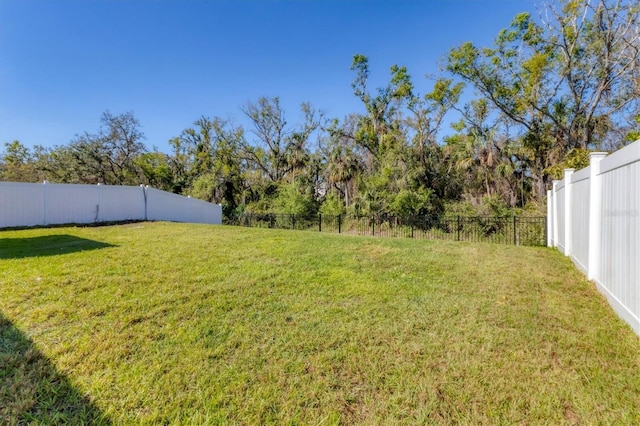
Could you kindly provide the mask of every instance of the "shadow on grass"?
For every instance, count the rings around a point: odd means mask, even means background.
[[[110,425],[111,421],[83,393],[73,386],[63,374],[59,373],[46,357],[36,348],[33,342],[0,313],[0,424],[91,424]]]
[[[99,249],[109,247],[113,247],[113,245],[69,235],[50,235],[27,238],[0,238],[0,259],[14,259],[30,257],[49,256],[59,255],[82,251]]]

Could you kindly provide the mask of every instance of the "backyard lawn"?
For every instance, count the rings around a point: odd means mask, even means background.
[[[384,239],[295,231],[164,223],[138,223],[107,227],[38,229],[0,232],[0,424],[40,423],[165,424],[448,424],[453,423],[640,424],[640,339],[620,320],[596,290],[561,254],[551,249],[404,239]]]

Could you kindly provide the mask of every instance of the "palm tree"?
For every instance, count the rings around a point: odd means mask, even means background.
[[[348,207],[351,199],[349,189],[352,181],[360,170],[360,165],[356,156],[353,151],[346,147],[338,145],[330,152],[326,171],[328,180],[330,184],[335,186],[342,194],[345,198],[345,206]]]

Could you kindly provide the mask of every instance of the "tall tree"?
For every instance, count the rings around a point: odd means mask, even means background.
[[[544,169],[549,166],[550,150],[554,147],[548,129],[550,120],[544,112],[548,105],[552,104],[557,91],[558,81],[552,66],[553,52],[550,46],[543,38],[543,29],[532,20],[529,14],[525,13],[516,16],[509,28],[500,32],[493,48],[478,48],[469,42],[451,51],[448,57],[448,70],[459,76],[470,84],[502,114],[522,128],[522,136],[532,153],[535,166],[531,171],[537,183],[537,194],[540,199],[544,196],[546,183]]]
[[[316,111],[307,103],[300,105],[304,121],[296,125],[289,125],[279,99],[262,97],[255,103],[249,103],[242,111],[250,119],[252,126],[251,132],[255,138],[249,140],[243,139],[239,148],[239,156],[246,166],[247,185],[252,189],[247,193],[251,210],[269,210],[277,196],[280,189],[285,183],[308,196],[315,201],[318,193],[317,180],[320,175],[317,158],[312,152],[313,136],[319,134],[322,115]]]
[[[99,134],[99,141],[103,144],[109,168],[115,179],[115,183],[120,184],[124,184],[137,183],[138,173],[135,163],[136,157],[147,151],[142,141],[146,138],[139,127],[141,127],[139,122],[132,112],[128,112],[114,116],[108,110],[102,114],[102,127]]]
[[[459,193],[458,182],[448,163],[447,154],[439,138],[439,133],[447,113],[454,108],[458,101],[463,88],[463,83],[454,83],[451,79],[441,79],[436,80],[432,91],[421,97],[417,95],[412,96],[408,104],[409,112],[405,121],[410,149],[408,172],[419,186],[432,190],[435,197],[442,199],[456,199]]]
[[[302,104],[301,109],[304,116],[303,123],[294,127],[289,127],[278,97],[273,98],[261,97],[256,104],[250,102],[243,110],[244,114],[249,118],[253,126],[251,133],[257,138],[252,141],[245,143],[242,148],[243,158],[257,167],[268,181],[277,184],[283,181],[286,176],[304,167],[309,159],[309,144],[311,136],[319,127],[321,115],[307,103]]]
[[[362,102],[367,113],[360,116],[355,135],[356,142],[368,150],[375,160],[379,160],[388,151],[397,147],[398,140],[402,138],[400,127],[402,107],[406,105],[412,95],[413,85],[406,68],[393,65],[390,69],[391,76],[390,81],[386,86],[378,89],[375,95],[370,93],[367,86],[369,74],[368,57],[358,54],[353,57],[351,68],[357,74],[352,84],[353,92]]]
[[[195,124],[200,126],[200,134],[206,133],[206,148],[198,148],[193,152],[196,174],[193,179],[190,192],[193,196],[208,201],[222,204],[224,216],[228,218],[235,214],[238,207],[243,201],[245,186],[244,166],[239,153],[240,148],[244,142],[244,130],[240,127],[235,127],[230,121],[216,118],[212,120],[200,120]],[[206,158],[202,153],[207,152]]]
[[[493,47],[482,49],[468,42],[449,52],[447,69],[469,83],[489,102],[515,124],[519,126],[524,148],[528,149],[531,166],[529,170],[535,183],[537,199],[542,199],[550,179],[545,170],[564,159],[566,153],[575,148],[590,149],[600,147],[612,128],[619,124],[630,111],[637,111],[638,101],[636,94],[639,76],[639,7],[635,2],[619,0],[564,0],[558,8],[548,5],[542,23],[538,23],[527,13],[518,14],[509,27],[498,34]]]
[[[213,165],[215,131],[214,126],[214,121],[204,116],[195,121],[194,126],[184,129],[180,137],[180,142],[190,160],[187,172],[189,175],[189,181],[192,181],[200,175],[208,172],[212,169]]]
[[[4,143],[5,151],[0,157],[0,180],[20,182],[36,182],[41,179],[42,173],[38,170],[34,161],[34,156],[30,150],[19,141],[17,140],[10,143]]]
[[[452,164],[464,177],[464,197],[474,204],[481,204],[485,198],[498,200],[503,204],[513,208],[524,199],[520,191],[528,164],[522,150],[521,142],[510,137],[508,126],[502,115],[493,114],[491,105],[484,98],[470,102],[460,110],[462,116],[461,120],[453,125],[456,133],[447,137],[445,149],[448,153]]]
[[[328,129],[329,136],[327,145],[323,147],[325,152],[325,168],[324,173],[326,181],[330,187],[335,188],[339,193],[340,198],[344,200],[344,206],[349,209],[355,190],[356,177],[364,170],[364,165],[352,134],[353,130],[347,130],[354,120],[348,118],[341,124],[336,119]]]
[[[134,161],[136,166],[140,171],[141,184],[145,184],[164,191],[171,191],[174,189],[172,172],[170,164],[170,156],[155,149],[151,152],[143,153],[136,157]]]
[[[245,143],[243,147],[244,158],[260,169],[266,179],[273,183],[280,183],[285,176],[288,165],[285,150],[285,139],[287,132],[284,110],[281,108],[279,98],[271,98],[261,97],[256,104],[250,102],[243,110],[244,114],[251,120],[253,127],[251,131],[257,139],[253,144]]]
[[[561,89],[559,99],[553,104],[554,110],[544,110],[567,139],[567,147],[586,149],[600,146],[616,123],[631,111],[637,110],[638,101],[637,90],[640,79],[640,6],[637,2],[622,0],[566,0],[557,7],[548,4],[544,22],[547,40],[553,50]]]
[[[66,172],[65,178],[72,179],[80,183],[100,183],[116,185],[139,184],[140,171],[137,166],[135,161],[138,156],[146,151],[143,143],[144,135],[140,128],[140,124],[131,111],[118,115],[113,115],[107,111],[102,114],[100,127],[97,133],[86,132],[71,142],[68,147],[62,147],[57,158],[64,160],[72,169]]]

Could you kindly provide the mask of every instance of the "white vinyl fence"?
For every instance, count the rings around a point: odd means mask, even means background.
[[[600,153],[590,153],[590,166],[576,172],[572,169],[565,169],[564,180],[554,181],[552,190],[548,191],[548,245],[556,247],[572,259],[576,266],[595,282],[598,288],[607,298],[618,314],[640,335],[640,140],[612,154]]]
[[[222,206],[199,200],[174,194],[143,186],[78,185],[74,184],[28,183],[0,182],[0,228],[76,223],[80,224],[137,220],[149,220],[217,224],[222,224]]]

